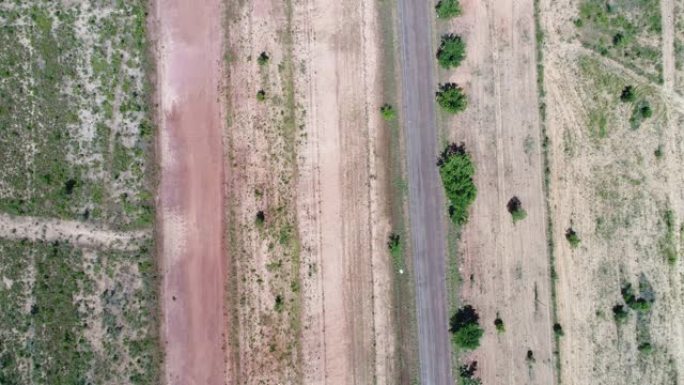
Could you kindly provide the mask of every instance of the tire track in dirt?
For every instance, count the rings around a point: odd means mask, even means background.
[[[157,26],[157,87],[160,125],[158,144],[161,176],[157,204],[158,226],[161,238],[158,243],[162,278],[162,337],[165,351],[164,382],[169,385],[220,385],[226,382],[225,328],[227,324],[224,315],[225,285],[224,210],[222,126],[221,67],[223,55],[222,8],[220,0],[193,2],[179,0],[157,1],[153,23]]]

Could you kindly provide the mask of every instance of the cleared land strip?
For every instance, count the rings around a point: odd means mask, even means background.
[[[55,241],[66,242],[88,248],[102,248],[122,250],[133,250],[139,248],[140,243],[150,238],[153,233],[149,230],[144,230],[125,232],[120,232],[106,229],[82,222],[27,216],[13,216],[5,214],[0,214],[0,238],[16,240],[27,239],[31,241],[42,241],[51,242]]]
[[[460,276],[462,304],[472,304],[478,311],[486,332],[480,347],[471,354],[459,356],[467,362],[477,361],[479,374],[483,384],[555,384],[551,310],[550,276],[546,233],[545,200],[542,181],[543,172],[535,58],[533,0],[489,0],[464,4],[464,15],[453,23],[452,28],[463,33],[468,46],[467,61],[449,80],[463,85],[468,93],[470,105],[451,127],[450,138],[456,142],[464,142],[475,161],[478,195],[462,235]],[[506,205],[514,196],[520,200],[527,217],[515,223]],[[497,332],[494,326],[495,319],[500,319],[505,330]]]
[[[660,2],[662,22],[662,49],[663,71],[663,85],[666,90],[671,91],[675,88],[675,46],[674,42],[675,30],[675,14],[673,0],[661,0]]]
[[[433,74],[434,58],[430,13],[434,10],[427,2],[400,0],[398,5],[401,24],[401,60],[403,75],[404,114],[407,149],[410,231],[412,239],[416,285],[416,299],[419,339],[420,383],[438,385],[453,384],[450,363],[451,356],[447,322],[448,318],[446,296],[445,205],[443,192],[436,165],[437,153],[437,133],[435,119],[435,107]]]

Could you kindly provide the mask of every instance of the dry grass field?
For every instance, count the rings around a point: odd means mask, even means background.
[[[566,384],[673,384],[682,382],[684,359],[683,353],[682,272],[681,262],[683,201],[682,190],[682,136],[680,128],[684,120],[682,98],[676,91],[681,89],[681,2],[668,0],[603,2],[590,0],[540,1],[540,15],[544,33],[543,55],[546,123],[549,147],[550,216],[553,226],[553,255],[555,259],[558,315],[564,334],[560,339],[560,380]],[[577,235],[574,241],[568,235],[570,230]]]

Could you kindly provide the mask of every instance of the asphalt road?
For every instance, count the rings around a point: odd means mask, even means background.
[[[435,95],[436,85],[433,74],[435,57],[432,45],[432,14],[434,10],[433,1],[399,0],[399,8],[401,43],[401,63],[403,74],[402,88],[404,101],[403,108],[407,149],[409,189],[409,215],[416,284],[417,311],[419,339],[420,383],[424,385],[452,385],[450,337],[448,330],[446,283],[445,199],[436,164],[438,151],[437,144],[437,130],[435,118]]]

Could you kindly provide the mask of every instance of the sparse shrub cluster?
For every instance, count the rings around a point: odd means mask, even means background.
[[[479,316],[471,305],[466,305],[459,309],[452,317],[450,323],[450,331],[452,334],[453,342],[460,348],[467,350],[473,350],[480,346],[480,340],[484,333],[484,331],[479,324]]]
[[[456,225],[462,225],[466,223],[468,218],[468,209],[474,201],[477,194],[477,189],[473,180],[475,169],[470,156],[465,150],[464,144],[450,144],[443,152],[438,162],[440,174],[445,190],[446,195],[449,202],[449,216]]]
[[[626,283],[621,290],[621,292],[623,299],[629,308],[636,311],[644,313],[650,311],[652,302],[645,298],[636,296],[630,283]]]
[[[454,68],[459,66],[465,57],[465,43],[460,36],[453,34],[444,34],[441,39],[441,43],[436,55],[440,66],[446,69]]]

